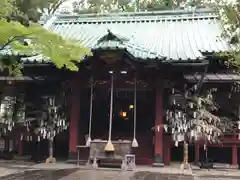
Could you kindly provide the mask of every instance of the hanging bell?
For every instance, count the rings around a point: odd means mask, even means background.
[[[92,141],[90,136],[89,135],[86,142],[86,146],[89,147],[90,147],[90,145],[91,141]]]
[[[138,143],[135,137],[132,142],[132,147],[139,147]]]
[[[111,141],[112,140],[109,140],[106,145],[104,149],[104,151],[109,151],[107,152],[115,151],[115,149]]]

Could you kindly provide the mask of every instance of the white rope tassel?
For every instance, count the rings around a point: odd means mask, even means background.
[[[135,73],[134,86],[134,135],[132,143],[132,147],[138,147],[138,143],[136,139],[136,117],[137,113],[136,109],[137,99],[137,86],[136,75]]]
[[[115,149],[111,141],[111,135],[112,127],[112,123],[113,107],[113,80],[114,78],[112,73],[111,76],[111,87],[110,102],[110,107],[109,122],[109,134],[108,141],[104,149],[106,151],[114,151]]]
[[[91,82],[90,93],[90,108],[89,123],[89,131],[88,138],[86,142],[86,146],[89,147],[91,142],[91,134],[92,120],[93,103],[93,76],[90,81],[91,81],[90,84]]]

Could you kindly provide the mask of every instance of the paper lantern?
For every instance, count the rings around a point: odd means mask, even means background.
[[[120,116],[125,118],[127,116],[127,112],[123,111],[121,111],[120,114]]]
[[[134,105],[129,105],[129,109],[133,109],[134,107]]]

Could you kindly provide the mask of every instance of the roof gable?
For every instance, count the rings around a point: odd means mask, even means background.
[[[127,38],[118,34],[113,33],[112,31],[108,29],[107,32],[107,34],[100,38],[95,45],[91,48],[93,50],[91,51],[104,50],[121,50],[125,51],[132,57],[137,60],[141,59],[148,59],[157,60],[155,59],[161,60],[165,59],[165,57],[160,55],[156,52],[152,52],[151,50],[145,49],[141,47],[136,44],[131,44],[129,41],[131,40]]]

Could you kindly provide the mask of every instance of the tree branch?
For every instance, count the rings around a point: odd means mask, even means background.
[[[9,45],[13,42],[19,39],[20,38],[24,38],[29,35],[33,33],[28,33],[30,34],[26,34],[19,36],[15,36],[12,38],[6,43],[2,46],[1,45],[0,51],[7,47]]]

